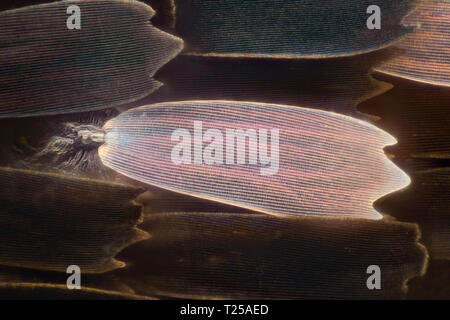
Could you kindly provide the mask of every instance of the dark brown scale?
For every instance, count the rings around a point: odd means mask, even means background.
[[[98,110],[116,106],[142,98],[159,88],[161,83],[152,78],[156,71],[181,51],[183,44],[182,40],[160,30],[153,26],[150,21],[154,13],[152,8],[138,1],[105,0],[103,1],[71,1],[66,3],[61,1],[0,12],[0,94],[0,118],[21,117],[89,111]],[[68,15],[66,10],[69,5],[77,5],[80,9],[81,29],[68,30],[67,23]]]

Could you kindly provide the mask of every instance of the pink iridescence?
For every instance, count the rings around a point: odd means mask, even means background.
[[[105,165],[128,177],[148,184],[177,192],[276,215],[302,215],[378,219],[382,217],[373,207],[373,202],[384,195],[407,186],[410,182],[409,177],[388,159],[382,150],[385,146],[395,144],[396,140],[386,132],[366,122],[336,113],[304,108],[260,103],[224,101],[185,101],[183,102],[163,103],[132,109],[107,122],[105,126],[105,142],[99,149],[99,155]],[[265,128],[269,134],[266,144],[258,135],[257,163],[250,163],[250,141],[245,144],[245,163],[226,163],[226,129],[254,130],[261,133]],[[191,163],[173,163],[172,152],[181,140],[173,141],[171,136],[178,129],[184,129],[192,135]],[[216,148],[215,152],[222,153],[223,163],[207,163],[205,150],[211,150],[212,139],[206,139],[206,132],[223,133],[223,149]],[[261,163],[259,151],[267,147],[269,157],[272,151],[278,152],[278,167],[269,174],[263,175],[261,169],[271,167],[266,163]],[[202,122],[200,149],[204,158],[201,163],[195,163],[194,121]],[[278,150],[269,137],[272,129],[278,129]],[[237,161],[237,155],[232,155],[233,159]],[[234,150],[237,154],[237,143]]]

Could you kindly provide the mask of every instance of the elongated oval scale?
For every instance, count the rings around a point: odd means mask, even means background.
[[[307,0],[176,0],[176,31],[186,42],[186,53],[191,55],[256,57],[275,58],[320,58],[355,55],[387,47],[407,33],[408,29],[401,25],[402,18],[413,8],[414,0],[377,0],[329,0],[325,1]],[[379,28],[371,27],[378,9],[381,16],[381,24]],[[377,5],[375,10],[373,5]]]
[[[155,13],[152,8],[138,1],[110,0],[106,1],[79,0],[75,1],[61,1],[0,12],[0,118],[34,116],[97,110],[112,107],[142,98],[159,88],[161,84],[152,77],[159,68],[179,53],[183,46],[182,40],[160,30],[151,25],[150,19]],[[79,8],[79,28],[69,28],[75,7]]]
[[[428,0],[421,3],[403,22],[407,25],[417,27],[416,32],[411,33],[398,43],[398,47],[403,50],[401,54],[379,66],[376,70],[380,72],[399,77],[435,85],[450,86],[450,0]]]
[[[275,215],[305,215],[351,217],[377,219],[382,217],[372,206],[373,201],[386,194],[407,186],[410,181],[409,177],[391,162],[383,152],[383,147],[397,142],[393,137],[369,123],[343,115],[319,110],[272,104],[226,101],[184,101],[150,105],[132,109],[107,122],[104,127],[104,143],[99,149],[100,158],[105,165],[128,177],[165,189]]]
[[[180,212],[147,215],[140,227],[152,235],[151,239],[138,243],[121,254],[129,262],[129,267],[122,271],[120,279],[138,294],[163,297],[214,299],[400,299],[405,297],[411,279],[424,274],[427,267],[428,258],[426,250],[419,242],[420,231],[417,225],[385,219],[379,221],[359,219],[334,219],[303,217],[278,217],[261,214]],[[382,290],[368,290],[365,284],[369,275],[365,272],[375,261],[382,271]]]
[[[0,240],[0,265],[5,266],[48,271],[65,272],[68,266],[72,264],[78,265],[84,274],[93,273],[101,273],[124,267],[125,263],[114,258],[122,249],[134,243],[148,238],[148,234],[136,227],[142,219],[141,207],[133,201],[144,189],[107,182],[108,181],[69,177],[64,175],[0,167]]]

